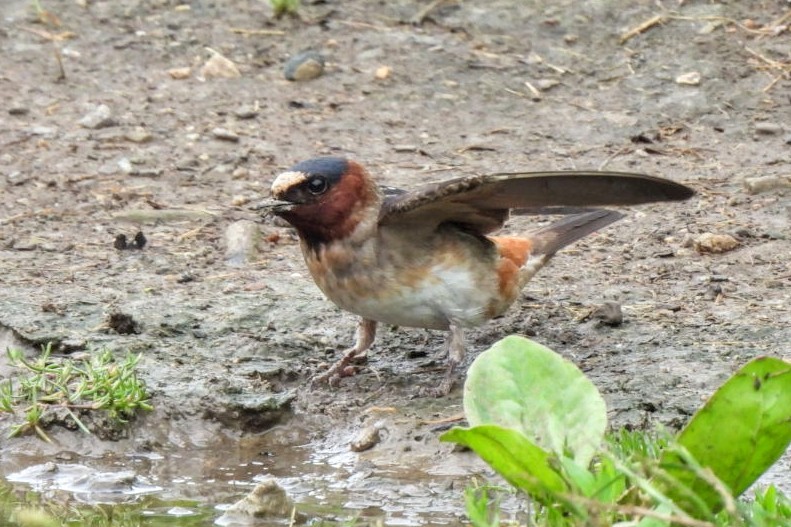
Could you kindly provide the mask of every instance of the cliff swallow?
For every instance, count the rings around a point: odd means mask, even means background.
[[[275,199],[267,208],[296,228],[309,272],[322,292],[340,308],[360,316],[355,342],[334,365],[316,379],[334,381],[345,375],[352,360],[365,354],[374,341],[377,323],[448,331],[448,365],[446,377],[431,395],[446,395],[454,384],[455,370],[464,357],[463,331],[502,314],[517,298],[523,286],[559,249],[623,217],[620,212],[592,208],[689,199],[694,191],[670,180],[640,174],[586,171],[507,173],[456,178],[406,191],[378,186],[363,166],[354,161],[338,157],[323,157],[303,161],[277,176],[270,189]],[[523,214],[564,213],[566,217],[524,236],[491,236],[492,232],[501,228],[513,210]]]

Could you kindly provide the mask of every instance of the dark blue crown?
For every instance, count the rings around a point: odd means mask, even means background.
[[[303,161],[290,168],[289,171],[297,172],[301,172],[308,175],[319,175],[323,176],[331,183],[338,181],[344,174],[348,167],[348,162],[345,158],[337,157],[319,157]]]

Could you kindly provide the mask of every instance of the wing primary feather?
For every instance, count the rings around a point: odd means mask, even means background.
[[[534,253],[545,255],[550,257],[564,247],[624,217],[622,213],[605,209],[601,209],[590,212],[567,217],[557,221],[531,234],[530,239],[533,244]]]
[[[502,224],[492,223],[491,218],[500,217],[500,213],[515,209],[521,213],[535,214],[554,209],[552,213],[571,214],[600,207],[634,205],[655,202],[685,200],[694,195],[694,191],[685,185],[654,176],[632,173],[585,171],[506,173],[458,178],[424,186],[414,191],[388,197],[380,212],[380,224],[418,224],[427,228],[445,223],[462,223],[474,229],[477,224],[481,235],[490,232]]]

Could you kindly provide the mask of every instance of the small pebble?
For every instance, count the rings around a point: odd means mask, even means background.
[[[29,134],[36,136],[51,136],[57,134],[57,128],[38,125],[33,127],[29,129]]]
[[[232,142],[237,142],[240,140],[239,135],[232,131],[224,128],[217,127],[217,128],[212,129],[211,133],[214,138],[221,140]]]
[[[783,133],[783,127],[779,124],[768,122],[760,122],[755,124],[755,132],[759,134],[768,135],[777,135]]]
[[[354,452],[362,452],[371,449],[381,441],[381,436],[380,431],[382,427],[380,423],[375,424],[364,427],[354,440],[350,444],[350,449]]]
[[[117,124],[108,105],[101,104],[95,108],[81,119],[80,119],[79,123],[82,127],[90,129],[97,129],[109,127]]]
[[[749,178],[745,178],[744,185],[748,193],[752,194],[756,194],[776,189],[791,188],[791,175],[783,176],[775,176],[765,176]]]
[[[716,253],[714,254],[723,253],[732,250],[739,246],[739,242],[733,236],[726,234],[717,234],[708,232],[700,235],[693,241],[693,246],[698,253]]]
[[[699,85],[701,80],[701,76],[699,72],[691,72],[685,73],[676,77],[675,81],[677,84],[684,85],[695,86]]]
[[[704,296],[707,299],[712,300],[716,300],[723,292],[722,287],[718,284],[709,284],[706,289]]]
[[[234,114],[238,119],[245,120],[252,119],[258,116],[259,112],[257,108],[252,106],[244,106],[234,110]]]
[[[250,170],[245,167],[239,167],[235,168],[231,174],[232,179],[236,180],[241,179],[246,179],[250,174]]]
[[[553,79],[539,79],[535,82],[535,86],[541,91],[546,91],[560,84],[560,81]]]
[[[789,134],[785,136],[784,141],[786,144],[791,145],[791,134]]]
[[[289,59],[284,66],[284,75],[287,80],[296,81],[305,81],[314,79],[323,75],[325,68],[325,60],[323,56],[317,52],[313,51],[308,51],[298,54]]]
[[[246,195],[236,195],[238,196],[233,196],[231,201],[231,205],[237,207],[243,206],[247,204],[251,201],[250,197]]]
[[[380,66],[375,72],[375,78],[379,80],[384,80],[390,77],[393,69],[388,66]]]
[[[140,169],[135,169],[130,172],[129,175],[138,177],[147,178],[156,178],[160,177],[163,173],[163,169],[149,168],[142,168]]]
[[[616,326],[620,326],[623,322],[623,314],[621,306],[619,303],[610,301],[596,307],[591,315],[593,318],[599,320],[602,324],[615,327]]]
[[[265,518],[275,518],[290,519],[294,513],[294,503],[272,477],[268,478],[258,484],[249,494],[226,509],[223,515],[215,522],[220,525],[252,525],[258,523]],[[300,514],[296,513],[296,518],[292,518],[292,524],[295,519],[305,518]]]
[[[124,157],[119,160],[117,164],[119,169],[122,173],[129,174],[133,171],[133,167],[131,162],[128,158]]]
[[[136,127],[125,134],[125,138],[130,141],[136,143],[144,143],[148,142],[152,140],[152,136],[145,128],[141,127]]]
[[[189,78],[191,74],[191,67],[181,67],[179,68],[173,68],[168,70],[168,73],[172,79],[177,80],[183,80]]]
[[[398,153],[415,152],[418,150],[418,147],[414,145],[402,144],[404,145],[394,145],[393,147],[394,151]]]
[[[235,63],[218,53],[214,52],[201,69],[201,76],[206,79],[213,78],[236,78],[241,77],[241,73]]]

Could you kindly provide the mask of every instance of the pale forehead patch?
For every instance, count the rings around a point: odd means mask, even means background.
[[[279,174],[272,184],[271,191],[272,195],[276,197],[281,195],[288,191],[291,188],[296,185],[302,184],[308,177],[304,172],[294,171],[288,171]]]

